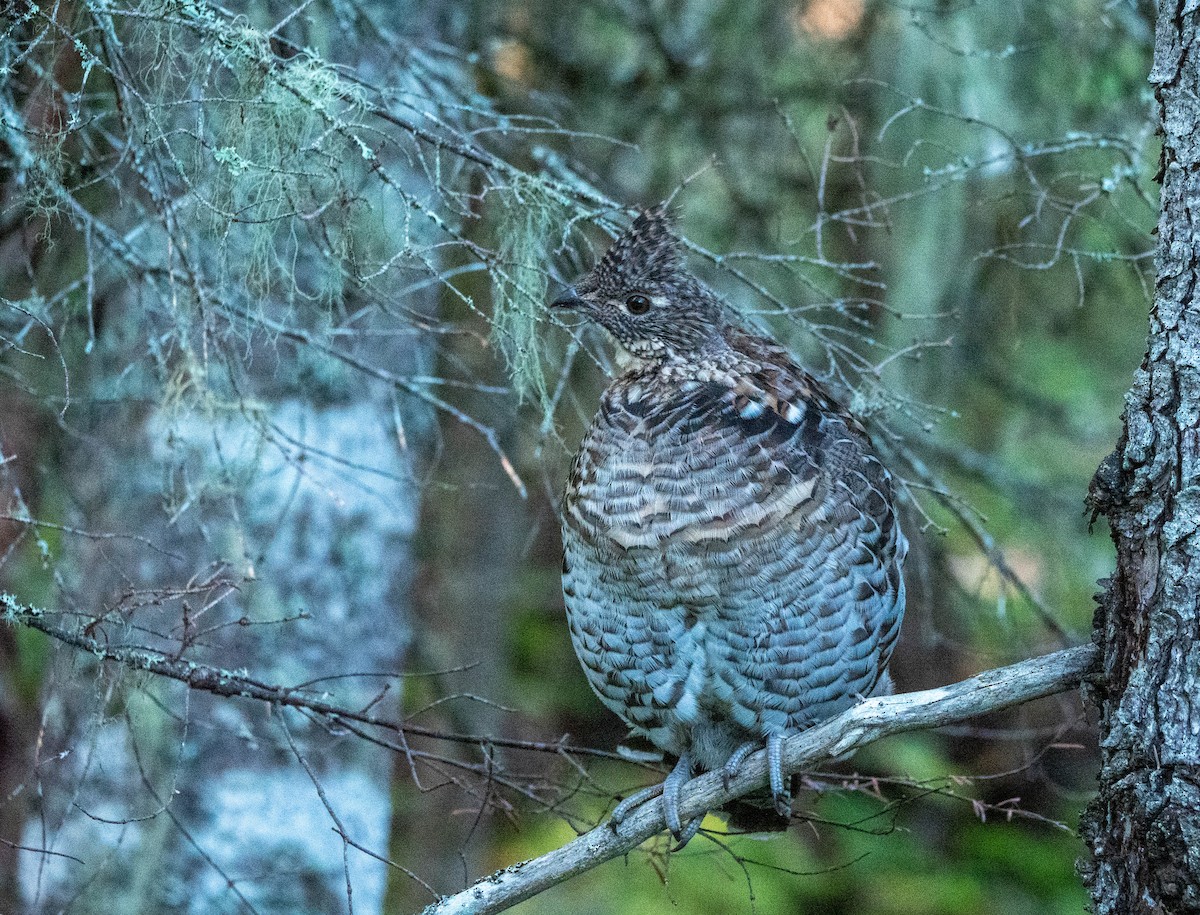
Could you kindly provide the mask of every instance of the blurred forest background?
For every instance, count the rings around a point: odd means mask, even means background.
[[[8,625],[0,629],[0,912],[411,912],[495,869],[544,852],[600,821],[616,797],[662,776],[614,755],[624,730],[589,692],[569,645],[559,590],[558,498],[568,461],[612,368],[610,345],[545,313],[546,298],[585,268],[638,207],[670,198],[697,269],[753,322],[775,333],[864,418],[904,485],[910,607],[893,670],[900,691],[927,688],[1089,637],[1095,582],[1113,569],[1108,537],[1089,531],[1082,500],[1094,469],[1116,443],[1123,394],[1143,350],[1152,265],[1158,150],[1148,83],[1154,14],[1149,2],[624,0],[620,2],[67,0],[17,3],[0,16],[0,583]],[[791,831],[768,839],[726,835],[719,819],[678,855],[664,838],[524,904],[521,912],[569,912],[1080,913],[1076,820],[1093,787],[1096,742],[1077,697],[1062,697],[964,727],[889,739],[807,780]],[[275,704],[218,695],[238,674],[277,691]],[[406,731],[313,709],[309,700],[409,724]]]

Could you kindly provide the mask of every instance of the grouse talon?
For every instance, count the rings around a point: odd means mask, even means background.
[[[663,790],[663,784],[659,783],[636,791],[618,804],[611,813],[609,824],[615,833],[633,810],[645,803],[659,796]]]
[[[679,811],[679,797],[681,786],[691,778],[692,768],[690,755],[686,752],[680,756],[674,768],[662,784],[662,806],[667,827],[678,841],[683,842],[684,830]]]
[[[699,831],[703,821],[703,817],[697,817],[689,822],[684,828],[681,833],[675,836],[676,840],[676,844],[671,848],[671,852],[677,852],[683,849],[688,843]]]
[[[723,789],[728,791],[733,778],[738,772],[745,759],[758,748],[759,744],[752,742],[746,742],[739,746],[724,764],[722,771],[722,779]]]
[[[785,784],[782,768],[782,754],[783,736],[776,733],[767,736],[767,757],[769,773],[770,788],[776,811],[780,816],[790,818],[791,814],[791,806],[790,791]]]

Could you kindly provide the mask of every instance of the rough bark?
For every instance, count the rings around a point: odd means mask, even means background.
[[[1082,867],[1098,915],[1200,912],[1200,703],[1196,702],[1200,659],[1200,315],[1192,303],[1200,264],[1200,243],[1194,230],[1200,215],[1200,78],[1197,4],[1192,0],[1162,0],[1159,11],[1152,81],[1161,107],[1163,142],[1156,296],[1150,319],[1148,350],[1125,401],[1124,428],[1116,449],[1098,470],[1089,496],[1094,510],[1108,517],[1117,551],[1117,568],[1100,599],[1094,635],[1103,653],[1104,687],[1098,691],[1102,764],[1098,794],[1083,816],[1082,827],[1094,857]]]

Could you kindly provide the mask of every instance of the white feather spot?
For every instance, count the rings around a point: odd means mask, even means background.
[[[751,400],[746,403],[738,412],[743,419],[754,419],[762,415],[765,409],[763,405],[755,401]]]

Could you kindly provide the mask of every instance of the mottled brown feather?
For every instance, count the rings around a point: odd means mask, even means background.
[[[901,567],[907,547],[897,521],[890,475],[876,456],[864,428],[778,345],[741,327],[713,294],[686,271],[664,213],[642,215],[565,301],[608,330],[636,358],[608,388],[572,466],[563,506],[564,592],[573,643],[594,691],[632,730],[666,751],[706,770],[722,766],[741,745],[793,732],[836,714],[882,686],[905,606]],[[642,316],[630,313],[625,299],[634,294],[650,298],[654,306]]]

